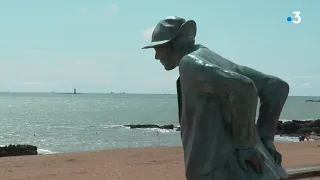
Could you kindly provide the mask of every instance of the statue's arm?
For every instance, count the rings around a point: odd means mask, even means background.
[[[287,98],[289,91],[289,87],[288,83],[281,79],[277,77],[265,74],[251,68],[243,66],[237,66],[237,72],[243,75],[248,77],[253,80],[256,86],[260,100],[260,104],[259,115],[257,125],[259,131],[260,137],[264,140],[269,140],[273,141],[276,130],[277,125],[281,112]]]
[[[190,85],[195,88],[198,93],[206,96],[209,98],[215,98],[218,100],[222,98],[230,100],[233,107],[232,112],[232,137],[236,148],[244,149],[253,147],[256,143],[255,134],[255,117],[257,102],[257,90],[252,80],[235,72],[229,71],[208,63],[188,57],[184,59],[185,61],[181,67],[180,65],[180,75],[184,76],[183,72],[188,74],[184,77],[189,79]]]

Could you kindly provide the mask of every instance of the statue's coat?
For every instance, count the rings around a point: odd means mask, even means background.
[[[278,116],[286,100],[288,94],[289,88],[288,84],[279,78],[265,74],[253,69],[244,66],[238,65],[220,56],[201,45],[196,45],[190,53],[182,57],[179,64],[179,70],[180,76],[177,82],[178,99],[179,109],[179,120],[181,127],[181,135],[185,156],[185,162],[186,176],[188,180],[270,180],[287,179],[287,174],[283,168],[275,162],[261,141],[261,138],[272,139],[274,138]],[[247,172],[242,169],[237,161],[237,148],[244,149],[255,146],[263,156],[265,160],[264,170],[262,174],[256,173],[252,171]],[[260,99],[260,111],[257,125],[255,125],[255,117],[258,98]]]

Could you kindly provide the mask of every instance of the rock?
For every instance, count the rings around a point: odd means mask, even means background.
[[[295,123],[291,123],[291,122],[292,121],[283,123],[280,121],[279,120],[280,124],[278,127],[279,128],[278,131],[279,132],[282,134],[289,134],[296,133],[300,127],[299,128],[299,124]]]
[[[299,136],[299,141],[304,141],[305,140],[305,136]]]
[[[301,134],[315,132],[313,133],[319,134],[320,132],[320,119],[316,119],[318,120],[308,120],[304,121],[294,120],[285,122],[279,121],[277,128],[277,133],[280,134]]]
[[[126,127],[130,127],[131,129],[140,128],[160,128],[160,126],[152,124],[130,124],[128,125],[123,125]]]
[[[173,124],[169,124],[171,125],[167,125],[161,126],[161,129],[174,129],[175,128]]]
[[[123,125],[126,127],[130,127],[131,129],[142,128],[152,128],[167,129],[174,129],[175,127],[173,124],[160,126],[159,125],[151,124],[131,124],[127,125]]]
[[[276,134],[285,135],[295,135],[299,136],[302,134],[308,134],[312,132],[315,132],[315,134],[320,134],[320,119],[316,119],[318,120],[308,120],[304,121],[300,120],[295,120],[283,122],[281,121],[278,122],[277,127]],[[123,125],[126,127],[130,127],[131,129],[140,128],[149,128],[168,129],[176,129],[176,131],[180,131],[181,127],[179,126],[175,127],[173,124],[165,125],[162,126],[154,124],[131,124],[127,125]]]
[[[320,102],[320,100],[305,100],[305,102]]]
[[[38,154],[36,146],[28,145],[23,145],[17,144],[19,145],[10,145],[2,147],[0,147],[0,157],[10,156],[14,156],[31,155],[36,155]]]

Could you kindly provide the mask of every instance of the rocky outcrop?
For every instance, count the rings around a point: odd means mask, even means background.
[[[305,100],[305,102],[320,102],[320,100]]]
[[[296,135],[307,134],[313,132],[316,134],[320,134],[320,119],[316,119],[318,120],[309,120],[303,121],[299,120],[285,121],[287,122],[280,121],[278,122],[276,134]],[[176,131],[180,131],[180,126],[175,126],[171,124],[169,125],[164,125],[162,126],[154,124],[131,124],[127,125],[123,125],[126,127],[130,127],[131,129],[140,128],[150,128],[169,129],[175,129]]]
[[[278,125],[277,126],[277,134],[307,134],[313,132],[316,134],[320,134],[320,119],[316,119],[318,120],[308,120],[304,121],[298,120],[287,121],[285,122],[279,121]]]
[[[151,124],[131,124],[127,125],[123,125],[126,127],[130,127],[131,129],[142,128],[152,128],[167,129],[174,129],[175,127],[173,124],[160,126],[159,125]]]
[[[23,145],[17,144],[19,145],[10,145],[2,147],[0,147],[0,157],[13,156],[31,155],[36,155],[38,154],[36,146],[28,145]]]

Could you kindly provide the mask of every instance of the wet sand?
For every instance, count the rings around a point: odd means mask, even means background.
[[[182,147],[160,147],[158,148],[147,148],[108,150],[100,151],[81,152],[46,155],[11,157],[4,157],[0,158],[0,162],[1,166],[0,171],[0,179],[7,180],[185,180],[184,174],[183,155]],[[277,143],[276,146],[283,156],[283,166],[287,167],[301,165],[320,164],[320,141],[315,141],[311,142],[287,143]]]

